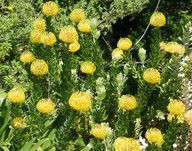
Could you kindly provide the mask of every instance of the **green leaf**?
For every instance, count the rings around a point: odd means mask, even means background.
[[[45,138],[41,140],[33,146],[30,150],[31,151],[36,151],[38,147],[42,145],[44,143],[49,140],[49,138]]]
[[[9,151],[9,149],[5,146],[1,146],[1,148],[5,151]]]
[[[0,105],[6,97],[7,95],[8,94],[3,91],[5,90],[0,89]]]
[[[92,147],[92,144],[90,142],[86,147],[81,150],[82,151],[90,151]]]
[[[49,140],[43,144],[42,149],[43,147],[43,150],[47,148],[49,146],[50,146],[51,141],[54,137],[54,135],[56,131],[56,129],[53,129],[50,133],[47,138],[49,138]]]
[[[36,139],[37,138],[34,138],[32,139],[19,150],[21,151],[29,151],[31,147]]]

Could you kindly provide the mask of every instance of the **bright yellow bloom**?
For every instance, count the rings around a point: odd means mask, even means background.
[[[96,68],[95,64],[93,62],[89,61],[84,61],[86,62],[83,62],[80,68],[81,72],[88,74],[93,74],[91,73],[95,72]]]
[[[36,30],[44,31],[46,27],[46,23],[44,19],[40,18],[37,18],[33,23],[33,28]]]
[[[46,62],[42,59],[35,59],[37,60],[33,61],[30,67],[30,71],[35,75],[37,76],[41,76],[47,74],[48,72],[48,66]]]
[[[59,38],[64,42],[69,43],[75,43],[73,42],[78,41],[79,37],[77,32],[75,28],[71,25],[67,25],[69,26],[64,26],[61,30],[59,34]]]
[[[69,99],[69,104],[71,107],[72,108],[79,111],[88,111],[90,109],[91,105],[91,100],[88,94],[84,92],[80,91],[78,92],[73,93]]]
[[[135,97],[129,94],[125,94],[127,95],[123,95],[120,99],[119,102],[119,106],[124,109],[127,110],[133,110],[136,106],[137,103]]]
[[[44,113],[49,113],[53,111],[55,107],[54,108],[54,103],[48,98],[44,98],[42,99],[37,103],[36,108],[37,108],[39,112]]]
[[[192,110],[190,110],[184,113],[184,118],[186,122],[190,125],[192,125]]]
[[[41,43],[41,39],[42,31],[38,30],[33,30],[31,33],[30,37],[30,41],[33,42],[37,43]]]
[[[118,137],[114,142],[115,151],[141,151],[139,143],[138,144],[137,140],[132,139],[134,138],[121,137]]]
[[[79,50],[80,48],[80,43],[79,45],[78,41],[75,42],[70,44],[69,46],[69,50],[67,51],[72,52],[73,52],[73,53]]]
[[[24,63],[28,63],[32,62],[35,58],[34,54],[32,52],[28,51],[24,51],[20,56],[20,60]]]
[[[8,98],[11,102],[15,103],[19,103],[24,101],[25,99],[25,95],[24,91],[20,88],[15,88],[11,89],[8,93]]]
[[[14,8],[10,6],[7,7],[8,10],[12,10]]]
[[[41,40],[40,38],[42,44],[43,44],[47,46],[51,46],[52,45],[56,42],[56,38],[54,34],[51,32],[43,32],[41,36]]]
[[[180,54],[178,55],[183,55],[185,52],[185,46],[178,44],[175,50],[175,53]]]
[[[176,115],[180,115],[180,114],[184,113],[185,109],[185,106],[183,102],[179,100],[176,99],[172,101],[168,104],[168,111],[172,114]]]
[[[117,48],[113,50],[112,55],[112,56],[116,53],[120,55],[120,59],[123,59],[124,53],[123,55],[123,50],[119,48]]]
[[[106,134],[107,129],[105,125],[99,124],[95,124],[91,129],[90,133],[97,138],[101,139],[105,139],[103,138],[107,135]]]
[[[164,50],[165,48],[165,44],[166,46],[165,41],[164,43],[163,41],[159,43],[160,49],[160,50]]]
[[[150,130],[149,128],[145,134],[146,139],[148,140],[150,144],[155,143],[156,146],[161,146],[164,142],[163,136],[160,130],[156,128],[150,128]]]
[[[78,30],[82,32],[89,33],[91,31],[90,28],[90,20],[88,19],[84,19],[86,20],[81,20],[78,25]]]
[[[11,125],[16,128],[21,128],[25,126],[26,124],[25,120],[20,117],[18,117],[14,118],[11,122]]]
[[[117,46],[117,47],[123,50],[127,50],[131,48],[132,46],[132,41],[130,39],[126,38],[122,38],[118,41]]]
[[[176,115],[177,120],[177,124],[182,123],[183,123],[183,114],[179,114],[181,115]],[[169,113],[167,117],[167,119],[170,123],[174,117],[175,119],[175,115],[174,115],[170,113]]]
[[[146,70],[143,75],[143,79],[149,83],[154,84],[160,81],[161,79],[160,73],[157,69],[151,68],[150,68]]]
[[[55,16],[58,12],[58,8],[57,4],[51,1],[46,2],[43,6],[42,11],[44,15],[49,16]]]
[[[162,14],[164,13],[159,12],[155,12],[155,14],[154,12],[150,18],[150,24],[153,26],[157,27],[161,27],[165,25],[166,23],[166,19],[164,15]]]
[[[165,46],[164,50],[170,53],[175,53],[177,49],[177,47],[180,45],[176,42],[168,42]]]
[[[83,10],[81,9],[74,9],[70,14],[70,19],[75,22],[78,23],[82,20],[85,19],[85,14]]]

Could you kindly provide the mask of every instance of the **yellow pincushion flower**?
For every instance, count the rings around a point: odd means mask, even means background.
[[[112,55],[112,56],[116,53],[120,55],[120,59],[123,59],[124,53],[123,55],[123,50],[119,48],[117,48],[113,50]]]
[[[73,93],[69,99],[69,104],[71,107],[72,108],[79,111],[88,111],[90,109],[91,105],[91,100],[88,94],[84,92],[80,91],[78,92]]]
[[[115,151],[141,151],[139,143],[138,144],[137,140],[132,139],[134,138],[121,137],[118,137],[114,142]]]
[[[44,15],[49,16],[55,16],[58,12],[58,8],[57,4],[51,1],[46,2],[43,6],[42,11]]]
[[[30,37],[30,41],[33,42],[37,43],[41,43],[41,39],[42,31],[38,30],[33,30],[31,33]]]
[[[69,46],[69,50],[67,51],[72,52],[73,52],[73,53],[79,50],[80,48],[80,43],[79,45],[78,41],[75,42],[70,44]]]
[[[85,19],[85,14],[83,10],[81,9],[74,9],[70,14],[70,19],[75,22],[78,23],[82,20]]]
[[[182,123],[183,123],[183,116],[184,118],[183,114],[179,114],[181,115],[176,115],[177,120],[177,124]],[[174,117],[175,119],[175,115],[174,115],[170,113],[169,113],[167,117],[167,119],[170,123],[173,119]]]
[[[26,124],[25,120],[20,117],[18,117],[14,118],[11,122],[11,125],[16,128],[21,128],[25,126]]]
[[[153,26],[157,27],[161,27],[165,25],[166,23],[166,19],[164,15],[162,14],[164,13],[159,12],[155,12],[155,14],[154,12],[150,18],[150,24]]]
[[[165,41],[164,43],[163,41],[159,43],[160,49],[160,50],[164,50],[165,48],[165,44],[166,46]]]
[[[149,128],[145,134],[146,139],[148,140],[150,144],[155,143],[156,146],[161,146],[164,142],[163,136],[160,130],[156,128],[150,128],[150,130]]]
[[[184,113],[184,118],[186,122],[190,125],[192,125],[192,110],[190,110]]]
[[[149,83],[154,84],[160,81],[161,79],[161,78],[160,74],[158,70],[153,68],[150,68],[146,70],[143,75],[143,79]]]
[[[95,64],[93,62],[89,61],[84,61],[86,62],[83,62],[80,68],[81,72],[88,74],[93,74],[91,73],[95,72],[96,68]]]
[[[52,45],[56,42],[56,38],[54,34],[51,32],[43,32],[41,36],[41,43],[47,46],[51,46]]]
[[[180,114],[184,113],[185,109],[185,106],[183,102],[179,100],[176,99],[172,101],[168,104],[168,110],[171,114],[176,115],[180,115]]]
[[[177,42],[168,42],[165,46],[164,50],[170,53],[175,53],[177,48],[179,45]]]
[[[35,59],[37,60],[33,61],[30,67],[30,71],[35,75],[37,76],[41,76],[47,74],[48,72],[48,66],[46,62],[42,59]]]
[[[89,33],[91,31],[90,28],[90,20],[88,19],[84,19],[86,20],[81,20],[78,25],[78,30],[82,32]]]
[[[178,44],[175,50],[175,53],[180,54],[178,55],[183,55],[185,52],[185,46]]]
[[[119,106],[124,109],[127,110],[133,110],[136,106],[137,103],[135,97],[129,94],[125,94],[127,95],[123,95],[120,99],[119,102]]]
[[[61,30],[59,34],[59,38],[64,42],[69,43],[75,43],[73,42],[78,41],[79,37],[77,32],[75,28],[73,26],[69,25],[68,26],[64,26]]]
[[[24,101],[25,99],[25,95],[24,91],[20,88],[15,88],[11,89],[8,93],[8,98],[11,102],[15,103],[19,103]]]
[[[28,63],[32,62],[35,58],[34,54],[32,52],[28,51],[24,51],[20,56],[20,60],[24,63]]]
[[[117,46],[117,47],[123,50],[127,50],[131,48],[132,46],[132,41],[130,39],[126,38],[122,38],[118,41]]]
[[[49,113],[53,111],[55,107],[54,108],[54,103],[48,98],[44,98],[42,99],[37,103],[36,108],[37,108],[39,112],[44,113]]]
[[[90,133],[97,138],[101,139],[105,139],[103,138],[107,135],[106,134],[107,129],[105,125],[99,124],[95,124],[91,129]]]
[[[7,7],[8,10],[12,10],[14,8],[10,6]]]
[[[45,20],[41,18],[37,18],[33,23],[33,28],[36,30],[44,31],[46,27],[46,25]]]

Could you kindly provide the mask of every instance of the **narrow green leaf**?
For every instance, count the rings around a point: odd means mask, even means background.
[[[50,146],[51,141],[54,137],[54,135],[56,131],[56,129],[53,129],[50,133],[47,138],[49,138],[49,140],[43,144],[42,148],[44,149],[48,147],[49,146]]]
[[[37,138],[34,138],[32,139],[19,150],[21,151],[29,151],[36,139]]]
[[[5,146],[1,146],[1,148],[5,151],[11,151]]]
[[[30,150],[31,151],[36,151],[38,147],[42,145],[44,143],[49,140],[49,138],[45,138],[41,140],[33,146]]]

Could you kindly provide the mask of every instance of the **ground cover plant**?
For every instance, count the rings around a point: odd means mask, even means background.
[[[58,151],[62,150],[73,151],[152,151],[188,151],[192,150],[192,111],[191,107],[192,89],[192,33],[191,16],[192,0],[177,1],[151,0],[81,0],[77,1],[69,0],[65,1],[59,0],[52,1],[42,0],[20,0],[16,1],[2,0],[0,4],[1,21],[0,28],[0,151]]]

